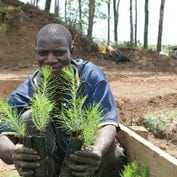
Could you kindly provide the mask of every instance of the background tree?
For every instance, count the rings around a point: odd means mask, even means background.
[[[59,17],[59,0],[55,0],[55,9],[54,13],[56,17]]]
[[[40,0],[36,0],[35,2],[35,6],[37,6],[39,1]]]
[[[148,6],[149,0],[145,0],[145,8],[144,6],[145,10],[145,16],[144,31],[144,47],[143,45],[144,49],[146,49],[148,48],[148,32],[149,18],[149,13]]]
[[[137,46],[137,13],[138,15],[137,6],[137,0],[135,0],[135,20],[134,29],[135,27],[134,32],[134,42],[136,48]]]
[[[118,0],[113,0],[113,5],[114,19],[114,39],[115,43],[118,43],[118,24],[119,12],[119,8],[120,0],[116,1]]]
[[[94,15],[95,11],[95,0],[89,0],[89,18],[88,29],[87,36],[91,41],[92,38],[93,24]]]
[[[79,27],[82,34],[83,30],[83,26],[82,23],[83,25],[82,14],[82,1],[80,0],[78,0],[78,4],[79,14]]]
[[[67,20],[67,4],[68,4],[67,0],[65,0],[64,11],[64,15],[65,23]]]
[[[108,15],[107,19],[108,21],[108,42],[107,42],[109,46],[110,42],[110,17],[111,19],[110,14],[110,0],[107,1]]]
[[[160,11],[159,23],[158,32],[157,48],[157,52],[160,52],[161,50],[161,44],[162,36],[163,26],[163,22],[164,12],[165,0],[161,0]]]
[[[130,43],[131,47],[133,44],[133,32],[134,34],[133,29],[133,12],[132,8],[133,10],[132,5],[132,0],[130,0],[130,9],[129,7],[130,13]]]
[[[51,0],[46,0],[45,6],[45,10],[49,12],[50,12]]]
[[[38,5],[39,0],[31,0],[30,3],[36,6]]]

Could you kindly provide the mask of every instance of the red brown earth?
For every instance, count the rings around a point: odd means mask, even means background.
[[[88,53],[88,47],[82,50],[81,46],[85,46],[86,41],[82,40],[84,37],[78,37],[75,43],[76,51],[73,56],[81,56],[82,58],[90,60],[101,67],[105,73],[110,83],[117,105],[119,112],[119,116],[120,122],[127,126],[132,124],[135,125],[144,125],[143,120],[144,115],[150,112],[153,112],[161,110],[173,110],[177,108],[177,59],[176,59],[159,54],[150,50],[142,50],[127,48],[119,49],[122,54],[127,56],[131,61],[131,62],[116,64],[111,60],[101,60],[100,54],[92,53],[93,54]],[[32,6],[19,3],[24,13],[15,12],[15,18],[10,25],[8,31],[4,33],[0,33],[0,91],[0,97],[7,98],[10,92],[16,88],[23,80],[37,68],[34,61],[35,54],[34,53],[34,41],[35,35],[38,29],[45,24],[53,22],[51,15],[38,10]],[[170,141],[157,139],[149,132],[149,140],[173,156],[177,157],[177,146]],[[11,5],[19,5],[17,1],[7,0]],[[74,37],[76,33],[72,33]]]

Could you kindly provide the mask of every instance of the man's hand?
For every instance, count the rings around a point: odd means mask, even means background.
[[[101,162],[102,157],[102,153],[95,148],[94,147],[90,147],[82,150],[77,151],[73,154],[70,155],[68,159],[68,167],[70,170],[73,176],[80,177],[84,177],[88,176],[93,175],[96,170],[98,169]]]
[[[40,166],[39,159],[40,161],[40,157],[35,150],[22,146],[24,145],[18,144],[15,147],[14,152],[12,156],[13,162],[14,163],[16,168],[18,172],[21,176],[28,176],[34,173],[34,169],[39,167]]]

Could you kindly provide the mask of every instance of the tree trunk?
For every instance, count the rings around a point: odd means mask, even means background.
[[[133,46],[133,18],[132,5],[132,0],[130,0],[130,10],[129,8],[130,12],[130,45]]]
[[[50,12],[51,0],[46,0],[45,6],[45,10],[49,12]]]
[[[161,50],[161,44],[162,36],[163,26],[163,22],[164,12],[165,0],[161,0],[160,13],[159,24],[158,33],[157,48],[157,52],[160,52]]]
[[[108,0],[107,4],[108,3],[107,5],[108,9],[108,42],[107,42],[109,46],[110,42],[110,0]]]
[[[137,9],[137,0],[135,0],[135,24],[134,25],[135,29],[134,32],[135,30],[134,37],[134,42],[135,40],[134,44],[135,42],[135,47],[137,47],[137,12],[138,14]]]
[[[149,17],[148,2],[150,0],[145,0],[145,17],[144,32],[144,49],[147,49],[148,47],[148,31]]]
[[[78,0],[79,8],[79,27],[82,34],[83,31],[83,29],[82,22],[83,24],[82,19],[82,4],[81,0]]]
[[[67,0],[65,0],[65,4],[64,11],[65,23],[67,20],[67,3],[68,5]]]
[[[55,12],[54,12],[56,17],[59,17],[59,0],[55,0]]]
[[[88,31],[87,36],[91,41],[92,37],[93,23],[95,8],[95,0],[89,0],[89,18]]]
[[[39,1],[40,0],[35,0],[35,6],[37,6]]]
[[[118,0],[113,0],[113,5],[114,19],[114,39],[115,43],[118,43],[118,24],[119,12],[119,8],[120,0],[116,1]]]

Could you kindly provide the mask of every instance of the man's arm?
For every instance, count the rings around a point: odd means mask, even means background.
[[[109,149],[111,146],[115,138],[116,134],[116,127],[113,125],[106,125],[104,126],[98,130],[96,138],[96,140],[93,146],[89,147],[87,147],[84,149],[77,151],[73,154],[70,155],[68,161],[68,167],[71,171],[72,175],[79,177],[83,177],[91,175],[99,168],[102,158]]]
[[[10,164],[14,163],[13,162],[12,157],[13,151],[14,153],[15,146],[14,144],[7,136],[3,135],[4,136],[0,136],[0,159],[2,159],[5,163]]]
[[[95,143],[94,144],[94,148],[98,150],[103,156],[106,153],[114,141],[116,136],[116,127],[113,125],[107,125],[105,126],[104,126],[98,130]]]

